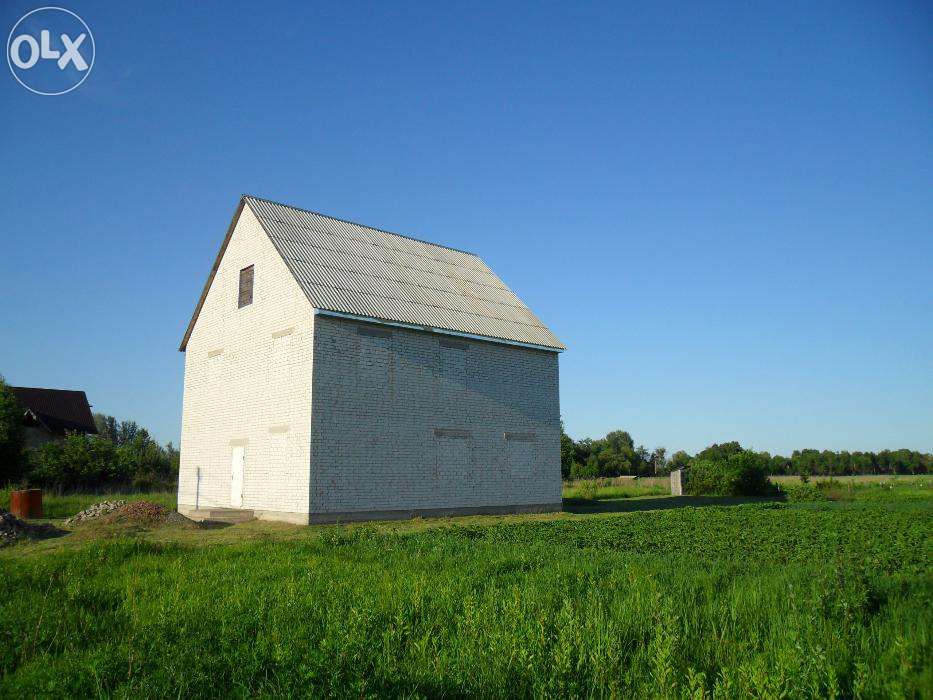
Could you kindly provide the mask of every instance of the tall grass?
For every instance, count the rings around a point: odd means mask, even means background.
[[[188,546],[180,539],[116,538],[49,548],[48,544],[16,546],[0,553],[5,595],[0,598],[0,696],[228,696],[232,695],[526,697],[530,696],[709,697],[906,697],[927,695],[933,684],[930,664],[933,612],[929,553],[933,534],[929,503],[754,505],[683,509],[615,516],[502,521],[485,527],[467,521],[407,532],[380,525],[295,529],[284,542],[274,536],[223,546]]]
[[[907,500],[922,501],[933,498],[933,479],[926,476],[896,476],[880,480],[876,478],[823,478],[806,483],[796,480],[788,479],[777,482],[780,490],[786,494],[789,500],[805,501],[810,500],[897,502],[903,502]]]
[[[933,496],[933,476],[883,475],[864,475],[839,477],[817,476],[811,478],[812,489],[818,489],[820,494],[830,500],[867,500],[871,499],[886,500],[896,490],[896,498],[902,499],[906,498],[923,499]],[[583,479],[563,482],[563,497],[568,503],[665,495],[670,495],[669,477],[638,478],[618,477],[609,478]],[[800,476],[772,476],[768,479],[789,493],[794,492],[801,483]]]
[[[670,493],[669,478],[645,478],[641,479],[621,478],[607,478],[583,479],[565,482],[563,486],[563,499],[568,500],[594,500],[663,495]]]
[[[928,485],[933,485],[933,475],[891,475],[881,474],[875,475],[867,474],[865,475],[852,475],[838,476],[816,475],[808,477],[809,481],[813,483],[832,482],[854,486],[880,484],[888,485],[902,483],[922,483]],[[778,484],[789,483],[801,483],[801,477],[797,475],[771,475],[768,479]]]

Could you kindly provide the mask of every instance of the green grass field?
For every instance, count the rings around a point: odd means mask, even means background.
[[[322,527],[253,523],[206,531],[170,526],[147,530],[91,525],[62,537],[0,549],[0,697],[116,695],[221,697],[251,695],[420,696],[828,697],[930,697],[933,684],[930,635],[933,630],[933,504],[926,479],[905,480],[853,490],[840,500],[809,503],[710,501],[659,497],[598,499],[582,514],[465,518]]]
[[[73,515],[98,502],[121,500],[132,501],[145,500],[158,503],[172,509],[176,508],[176,492],[131,493],[127,494],[106,492],[94,494],[84,493],[60,493],[52,491],[43,493],[43,512],[44,518],[51,519],[65,518]],[[0,508],[10,509],[10,489],[0,489]]]

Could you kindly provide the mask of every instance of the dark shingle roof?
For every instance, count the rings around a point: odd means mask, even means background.
[[[67,431],[76,431],[86,433],[98,433],[96,428],[85,392],[81,391],[23,387],[10,387],[16,397],[23,406],[31,411],[45,427],[54,433],[63,433]]]

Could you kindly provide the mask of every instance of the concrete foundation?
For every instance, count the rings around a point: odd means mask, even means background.
[[[465,507],[369,511],[353,511],[329,513],[300,513],[253,510],[252,514],[256,519],[304,525],[311,524],[328,524],[354,522],[388,520],[403,520],[417,518],[431,518],[482,515],[499,515],[561,512],[563,503],[549,504],[521,504],[506,506]],[[178,504],[178,512],[195,521],[214,520],[209,509],[198,509],[190,505]]]

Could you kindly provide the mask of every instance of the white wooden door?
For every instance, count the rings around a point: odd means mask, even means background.
[[[245,446],[239,445],[233,446],[231,462],[231,497],[230,499],[232,507],[242,507],[244,473],[245,459]]]

